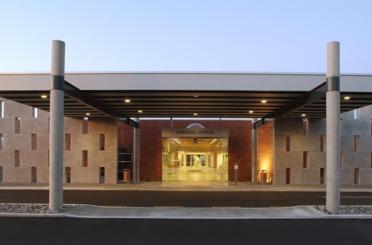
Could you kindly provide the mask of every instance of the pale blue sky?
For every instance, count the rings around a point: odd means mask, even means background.
[[[117,1],[63,0],[58,1],[46,0],[1,0],[0,5],[0,72],[49,71],[50,63],[50,46],[52,38],[66,41],[66,71],[235,71],[250,72],[254,71],[289,72],[325,72],[325,46],[328,41],[337,40],[341,42],[342,61],[341,68],[343,73],[372,73],[372,1],[368,0],[313,0],[309,1],[291,0],[148,0]]]

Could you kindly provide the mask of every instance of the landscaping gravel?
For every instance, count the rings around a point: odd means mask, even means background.
[[[372,205],[343,205],[341,207],[340,205],[339,213],[337,214],[344,215],[372,215]],[[325,206],[318,206],[317,208],[322,211],[327,213]]]
[[[19,213],[40,214],[50,214],[57,213],[51,210],[50,210],[47,204],[43,204],[23,203],[0,203],[0,213]],[[63,206],[63,212],[70,210],[76,206],[77,205],[72,205],[68,204]]]

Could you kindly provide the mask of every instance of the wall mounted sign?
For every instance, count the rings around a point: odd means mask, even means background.
[[[189,137],[194,138],[228,138],[230,132],[226,129],[218,129],[198,128],[177,128],[179,129],[172,128],[162,129],[162,137],[166,138],[171,137],[176,137],[174,138],[181,137],[179,138],[185,137],[185,138]]]

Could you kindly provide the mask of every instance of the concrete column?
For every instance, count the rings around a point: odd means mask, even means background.
[[[50,92],[50,124],[49,147],[49,160],[50,158],[49,167],[49,208],[58,212],[62,211],[63,201],[63,149],[64,121],[64,93],[63,88],[65,68],[65,43],[55,39],[52,43],[52,53],[51,68],[52,84]]]
[[[333,214],[337,214],[340,206],[340,46],[339,42],[331,42],[327,44],[327,85],[328,89],[326,95],[326,207],[327,211]]]
[[[254,118],[252,121],[252,169],[251,167],[252,175],[251,183],[254,184],[256,183],[257,177],[257,172],[258,174],[257,167],[257,158],[258,160],[257,151],[257,142],[258,144],[257,135],[257,130],[258,129],[254,128],[254,123],[258,120]]]
[[[140,158],[140,129],[135,127],[133,129],[133,151],[132,155],[133,177],[133,183],[137,183],[136,184],[140,183],[140,168],[139,164]]]

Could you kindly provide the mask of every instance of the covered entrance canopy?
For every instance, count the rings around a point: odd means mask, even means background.
[[[65,105],[64,110],[65,116],[78,117],[108,117],[124,119],[131,123],[136,123],[129,118],[138,117],[202,117],[257,118],[304,117],[325,117],[325,95],[326,89],[325,74],[291,74],[249,73],[72,73],[66,74],[64,86],[65,96]],[[0,96],[48,111],[49,107],[49,91],[51,87],[49,74],[0,74],[0,81],[1,87]],[[342,75],[341,80],[341,113],[372,104],[372,75]]]

